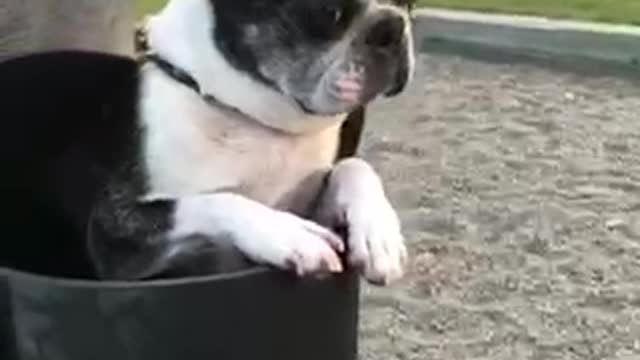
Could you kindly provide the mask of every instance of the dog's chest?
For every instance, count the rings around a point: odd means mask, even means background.
[[[167,98],[160,93],[148,99],[143,106],[144,140],[144,158],[151,190],[150,196],[165,196],[178,197],[226,189],[236,192],[273,207],[303,213],[317,196],[325,176],[333,164],[337,144],[339,125],[308,135],[289,135],[269,129],[233,113],[220,111],[212,108],[189,93]]]

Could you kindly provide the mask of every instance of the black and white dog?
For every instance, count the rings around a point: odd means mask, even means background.
[[[402,276],[407,254],[398,218],[386,196],[379,177],[367,163],[354,157],[335,162],[341,126],[348,113],[381,95],[394,96],[402,91],[412,76],[414,64],[412,40],[407,12],[398,7],[378,0],[171,0],[163,10],[149,19],[146,28],[150,57],[137,78],[132,111],[117,111],[108,106],[100,113],[112,119],[94,132],[96,141],[85,140],[81,145],[65,147],[65,164],[79,164],[102,185],[95,189],[71,188],[67,181],[58,181],[68,194],[84,193],[89,194],[74,205],[62,205],[61,219],[86,239],[86,257],[98,278],[132,280],[164,276],[208,274],[218,266],[209,249],[232,248],[254,262],[292,270],[301,275],[343,271],[341,253],[346,252],[349,264],[362,268],[365,278],[374,283],[386,284]],[[110,150],[87,156],[98,142]],[[348,235],[345,241],[331,229],[346,227]]]

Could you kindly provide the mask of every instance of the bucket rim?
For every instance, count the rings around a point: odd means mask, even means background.
[[[258,277],[279,274],[281,271],[264,266],[253,266],[248,268],[227,273],[197,276],[192,276],[168,279],[138,280],[101,280],[61,277],[33,273],[16,269],[0,267],[0,278],[5,278],[12,282],[16,280],[56,287],[116,290],[127,290],[183,287],[196,285],[211,284],[243,279],[248,280]]]

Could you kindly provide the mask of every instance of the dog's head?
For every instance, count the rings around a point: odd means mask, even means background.
[[[214,5],[215,21],[214,38],[226,58],[238,69],[247,73],[257,80],[294,100],[305,112],[326,115],[347,112],[379,95],[395,96],[404,89],[413,71],[413,50],[409,19],[405,10],[391,4],[373,0],[210,0]]]
[[[347,113],[381,95],[392,96],[402,92],[414,72],[413,42],[407,10],[384,0],[172,0],[150,25],[150,44],[172,61],[192,72],[204,89],[253,116],[286,129],[299,128],[302,121],[330,117]]]

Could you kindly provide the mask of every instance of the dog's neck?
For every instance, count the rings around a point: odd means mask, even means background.
[[[290,133],[309,133],[333,126],[345,119],[346,115],[328,116],[311,115],[304,112],[295,101],[255,80],[248,75],[231,66],[214,44],[213,35],[215,24],[211,2],[206,0],[172,0],[161,12],[149,19],[146,30],[150,50],[189,73],[198,83],[201,93],[211,95],[222,103],[239,110],[248,116],[266,126]]]

